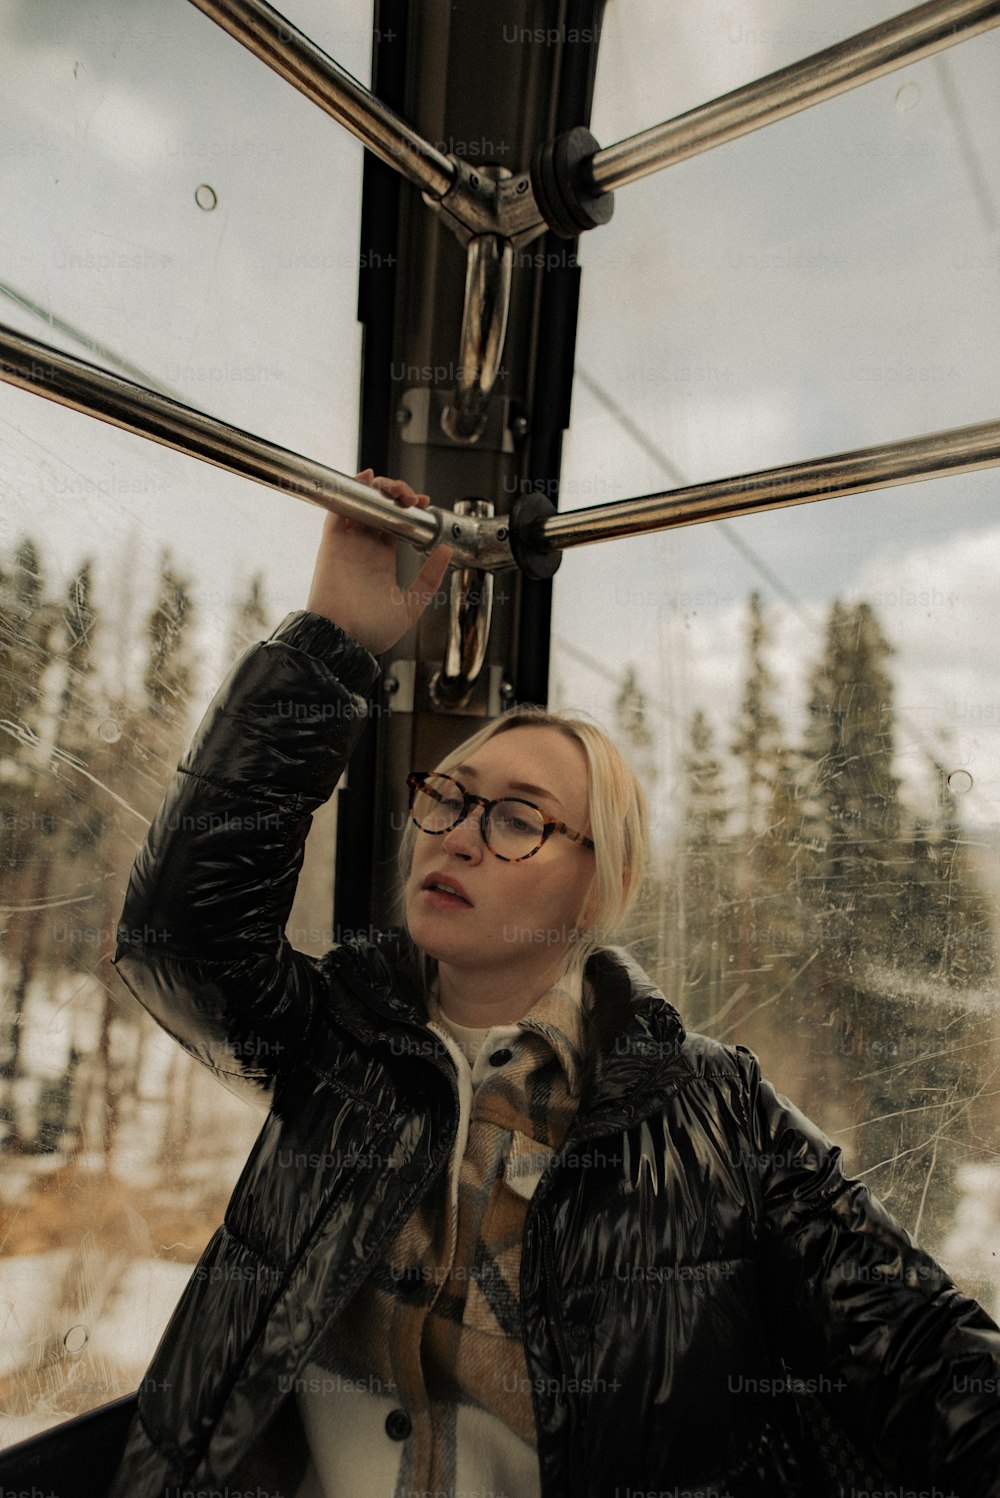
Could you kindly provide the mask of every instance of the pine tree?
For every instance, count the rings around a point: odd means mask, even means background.
[[[647,807],[651,806],[658,770],[656,762],[656,741],[650,725],[649,699],[639,680],[637,669],[629,664],[624,670],[621,685],[615,698],[614,707],[618,736],[639,779],[646,797]],[[640,897],[630,912],[625,929],[620,934],[647,970],[658,968],[663,954],[661,928],[666,892],[663,880],[655,868],[656,848],[651,846],[651,858]]]
[[[730,749],[742,766],[745,793],[743,817],[746,844],[751,848],[757,844],[767,829],[779,766],[782,734],[780,722],[771,705],[776,684],[763,655],[769,642],[769,632],[760,595],[755,592],[750,595],[748,627],[748,667],[742,702]]]
[[[102,890],[95,863],[103,815],[91,783],[79,774],[89,755],[94,721],[92,564],[86,561],[71,582],[63,608],[45,602],[44,591],[32,583],[30,597],[35,616],[58,617],[58,628],[46,636],[47,669],[56,680],[55,689],[44,693],[40,683],[24,701],[38,709],[45,697],[56,704],[43,740],[33,746],[30,762],[33,787],[30,814],[21,814],[20,823],[30,834],[30,850],[24,861],[22,888],[27,891],[11,951],[13,969],[10,1011],[12,1021],[3,1074],[12,1080],[20,1074],[20,1039],[28,1019],[30,995],[38,984],[52,991],[65,969],[78,970],[94,960],[87,913]],[[24,1109],[21,1119],[8,1110],[12,1129],[6,1147],[48,1152],[59,1145],[73,1101],[73,1080],[79,1056],[70,1046],[65,1076],[33,1087],[36,1107]],[[36,557],[32,557],[33,577],[41,581]],[[22,618],[22,625],[30,629],[30,618]]]
[[[28,990],[40,956],[42,916],[49,875],[53,827],[45,741],[51,730],[44,713],[44,688],[52,658],[52,642],[59,611],[48,599],[39,550],[33,541],[24,538],[17,547],[12,572],[4,574],[4,593],[0,615],[0,736],[0,812],[2,816],[6,882],[16,914],[4,932],[4,958],[9,970],[9,994],[0,1035],[0,1076],[10,1084],[0,1105],[0,1118],[7,1126],[7,1137],[16,1130],[12,1090],[18,1067]]]
[[[640,688],[636,668],[630,665],[625,668],[622,685],[615,699],[615,713],[618,729],[634,748],[647,749],[652,745],[652,736],[648,723],[648,702],[645,692]]]
[[[726,1007],[730,952],[732,893],[729,880],[730,859],[725,835],[731,814],[720,761],[716,754],[711,727],[702,710],[695,711],[690,722],[688,747],[683,762],[686,790],[685,821],[681,859],[679,924],[684,976],[684,1011],[694,1027],[706,1024]]]
[[[169,554],[165,552],[161,561],[159,597],[147,621],[146,633],[150,648],[144,678],[147,702],[152,715],[160,723],[173,723],[184,716],[194,677],[194,670],[187,639],[192,613],[192,603],[187,582],[172,569]]]
[[[823,654],[812,673],[802,765],[802,890],[818,955],[812,967],[805,1013],[818,1050],[836,1048],[826,1060],[832,1072],[826,1083],[848,1106],[846,1116],[855,1126],[891,1110],[877,1094],[869,1061],[875,1056],[893,1016],[878,993],[873,973],[892,945],[900,905],[898,784],[893,774],[894,728],[892,685],[885,665],[891,652],[870,606],[863,601],[849,608],[836,600],[828,617]],[[889,1158],[897,1151],[888,1126],[869,1132],[867,1126],[862,1140],[866,1161]]]
[[[157,600],[147,620],[146,633],[149,649],[143,681],[148,719],[140,737],[148,777],[148,796],[150,805],[158,804],[167,774],[173,769],[187,735],[189,702],[195,683],[195,666],[190,632],[193,621],[193,606],[188,583],[175,571],[167,552],[161,559],[159,590]]]
[[[6,574],[2,615],[0,619],[0,719],[35,729],[41,696],[41,683],[48,660],[49,637],[55,622],[52,611],[45,598],[45,581],[38,547],[30,538],[24,538],[18,544],[11,573]]]
[[[71,973],[92,976],[104,985],[104,1002],[85,984],[75,983],[74,1011],[83,1019],[83,1012],[98,1004],[98,1012],[86,1014],[88,1035],[100,1009],[106,1009],[115,980],[110,969],[111,944],[109,894],[116,871],[109,852],[115,805],[101,788],[116,780],[103,763],[105,746],[97,728],[108,720],[97,667],[97,615],[93,597],[93,561],[86,559],[69,584],[64,611],[62,665],[64,672],[51,782],[59,804],[52,809],[60,827],[52,873],[53,887],[75,898],[49,925],[63,932],[54,951],[48,950],[48,962],[55,978]],[[39,1147],[52,1151],[64,1147],[64,1140],[80,1110],[84,1071],[80,1070],[81,1053],[73,1043],[68,1054],[65,1074],[48,1094],[48,1104],[39,1134]]]
[[[767,1003],[774,994],[776,976],[773,955],[775,917],[780,915],[771,881],[780,860],[780,848],[772,828],[775,795],[783,761],[780,723],[772,707],[775,682],[764,658],[770,635],[759,593],[753,592],[749,597],[747,637],[747,671],[742,699],[730,747],[742,773],[743,799],[740,815],[741,827],[734,842],[732,873],[736,950],[732,978],[745,984],[746,1008]]]
[[[804,755],[811,768],[806,828],[817,854],[815,896],[825,914],[828,944],[836,947],[849,965],[862,949],[883,949],[891,938],[899,889],[898,869],[900,818],[898,782],[893,773],[895,738],[892,683],[884,664],[892,653],[869,603],[861,602],[849,609],[836,601],[829,617],[824,655],[813,675]]]
[[[188,585],[174,570],[168,554],[162,557],[158,599],[148,618],[146,634],[150,649],[143,681],[148,716],[140,736],[144,754],[142,767],[148,776],[148,797],[151,808],[160,802],[167,777],[174,768],[188,736],[188,706],[195,683],[195,669],[190,632],[194,612]],[[108,1090],[116,1095],[106,1134],[112,1136],[119,1117],[117,1098],[118,1083],[107,1057]],[[164,1120],[163,1148],[169,1149],[176,1134],[168,1112]],[[110,1141],[105,1148],[110,1159]]]
[[[955,800],[942,788],[936,818],[908,834],[893,767],[895,733],[891,683],[886,665],[891,650],[868,603],[848,609],[838,603],[831,612],[824,655],[813,675],[806,740],[809,901],[814,911],[820,954],[814,966],[810,1010],[814,1037],[836,1036],[840,1053],[833,1078],[835,1094],[851,1096],[857,1156],[850,1164],[869,1169],[871,1185],[906,1225],[915,1231],[925,1218],[944,1222],[953,1200],[956,1147],[968,1134],[968,1104],[979,1085],[976,1056],[968,1043],[969,1016],[957,988],[963,944],[981,978],[993,966],[984,941],[985,910],[961,854]]]
[[[61,745],[71,752],[88,747],[91,740],[91,730],[88,718],[88,689],[95,673],[94,636],[96,621],[93,603],[93,562],[88,559],[83,562],[69,585],[63,618],[65,675],[60,701]]]
[[[917,822],[912,834],[905,920],[909,947],[920,954],[921,966],[954,989],[981,986],[993,976],[994,966],[989,906],[969,857],[969,844],[962,831],[957,798],[952,789],[948,772],[938,760],[931,759],[937,801],[933,816]]]
[[[64,815],[67,825],[67,855],[73,859],[88,858],[92,863],[104,822],[104,808],[91,783],[70,768],[59,768],[77,762],[84,766],[92,759],[95,749],[95,727],[101,716],[94,643],[97,621],[93,601],[93,562],[84,561],[69,585],[63,619],[64,644],[62,654],[64,674],[56,739],[58,754],[56,769],[66,783]]]
[[[264,594],[263,574],[257,573],[251,578],[246,595],[235,604],[230,632],[229,647],[230,658],[234,659],[246,649],[264,637],[267,631],[267,612]]]

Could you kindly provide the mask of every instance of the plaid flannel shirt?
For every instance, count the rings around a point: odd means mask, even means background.
[[[472,1068],[432,996],[429,1006],[430,1026],[454,1054],[459,1074],[460,1122],[452,1161],[390,1245],[384,1259],[323,1337],[306,1372],[313,1375],[298,1402],[311,1449],[313,1468],[299,1496],[339,1493],[346,1479],[353,1497],[450,1493],[499,1498],[509,1485],[511,1498],[522,1498],[539,1489],[534,1418],[520,1319],[521,1242],[530,1198],[553,1154],[561,1147],[577,1110],[587,1023],[581,978],[575,974],[553,987],[515,1024],[491,1027]],[[389,1472],[395,1473],[395,1486],[385,1486]]]

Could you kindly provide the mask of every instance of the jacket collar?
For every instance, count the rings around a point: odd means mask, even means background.
[[[608,1126],[642,1116],[689,1073],[689,1065],[683,1055],[685,1032],[679,1013],[625,950],[608,946],[591,955],[584,970],[584,1002],[588,1005],[587,1048],[580,1075],[580,1115],[599,1115]],[[373,940],[357,939],[333,950],[324,961],[363,1003],[352,1013],[339,1016],[360,1039],[369,1043],[385,1035],[385,1021],[425,1028],[429,1020],[420,953],[404,930],[395,928],[376,934]],[[439,1040],[441,1060],[449,1054]]]
[[[539,998],[526,1014],[517,1020],[469,1031],[483,1040],[490,1033],[499,1041],[516,1039],[523,1036],[534,1042],[532,1050],[535,1055],[554,1056],[562,1071],[569,1097],[578,1097],[586,1049],[587,1016],[584,1005],[582,972],[575,970],[563,976]],[[430,1020],[454,1035],[462,1030],[443,1014],[437,993],[437,984],[432,979],[429,1005]]]
[[[578,970],[565,975],[540,997],[528,1012],[516,1022],[515,1029],[538,1037],[556,1057],[564,1075],[569,1096],[578,1098],[581,1088],[582,1071],[585,1063],[588,1021],[584,1006],[583,975]]]
[[[580,1113],[591,1115],[617,1115],[616,1121],[625,1127],[630,1119],[642,1117],[687,1075],[691,1067],[683,1053],[685,1029],[678,1011],[665,997],[628,952],[621,948],[606,947],[594,952],[586,964],[585,975],[591,996],[589,1040],[583,1080]]]

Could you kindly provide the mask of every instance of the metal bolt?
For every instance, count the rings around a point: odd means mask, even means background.
[[[451,527],[451,533],[453,537],[457,539],[461,536],[461,526],[455,522]]]
[[[497,531],[496,536],[498,541],[502,541],[506,540],[508,533],[507,527],[500,526]]]
[[[396,410],[395,415],[395,420],[398,425],[404,426],[410,422],[413,413],[409,407],[401,404]]]
[[[519,180],[517,187],[518,194],[522,194],[526,192],[528,188],[528,181],[525,177]]]
[[[399,683],[398,679],[392,676],[387,676],[384,680],[383,689],[386,695],[390,696],[396,693],[399,689]]]
[[[525,437],[528,433],[530,429],[530,424],[528,418],[523,415],[515,416],[511,424],[511,429],[514,435],[519,438]]]
[[[470,186],[474,189],[478,189],[480,182],[479,176],[473,172],[470,176]]]
[[[505,680],[501,683],[500,690],[500,695],[506,703],[514,699],[514,686],[510,681]]]

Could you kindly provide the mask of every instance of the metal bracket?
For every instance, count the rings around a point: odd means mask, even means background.
[[[545,580],[552,577],[561,564],[562,556],[560,551],[552,549],[545,536],[545,522],[557,513],[554,503],[540,491],[532,491],[515,500],[510,512],[510,535],[512,552],[517,565],[524,575],[535,580]]]
[[[467,247],[467,269],[455,398],[441,415],[441,428],[454,443],[475,444],[485,429],[490,400],[500,367],[510,303],[513,249],[509,241],[491,234],[472,238]]]
[[[384,711],[391,712],[413,713],[416,691],[417,661],[410,659],[398,659],[393,661],[382,680],[382,692],[384,700]]]
[[[443,416],[453,397],[453,391],[415,386],[402,394],[396,415],[402,441],[427,446],[455,446],[442,427]],[[520,406],[505,396],[491,402],[485,414],[485,424],[476,445],[479,450],[512,453],[516,450],[515,424],[525,421]]]
[[[612,216],[614,207],[613,194],[601,191],[585,178],[587,167],[600,148],[596,139],[585,127],[579,126],[538,147],[532,160],[532,179],[535,198],[550,227],[562,238],[575,238],[583,232],[606,224]]]
[[[436,706],[462,707],[470,698],[478,681],[485,658],[491,624],[494,586],[493,575],[478,568],[453,568],[449,581],[449,609],[448,634],[442,667],[429,686]],[[489,519],[494,513],[493,503],[480,499],[464,499],[456,502],[453,513]]]
[[[392,662],[383,681],[384,711],[411,714],[419,712],[439,714],[452,713],[466,717],[479,717],[490,719],[497,717],[513,702],[514,689],[503,666],[490,664],[482,672],[470,699],[460,704],[434,701],[431,686],[438,672],[432,664],[408,659],[399,659]]]
[[[445,223],[458,242],[466,248],[472,239],[484,235],[497,235],[519,248],[544,234],[548,226],[536,200],[530,173],[524,172],[513,174],[507,169],[471,164],[467,161],[452,156],[447,159],[454,169],[453,180],[447,192],[440,199],[427,192],[422,193],[423,200]]]

